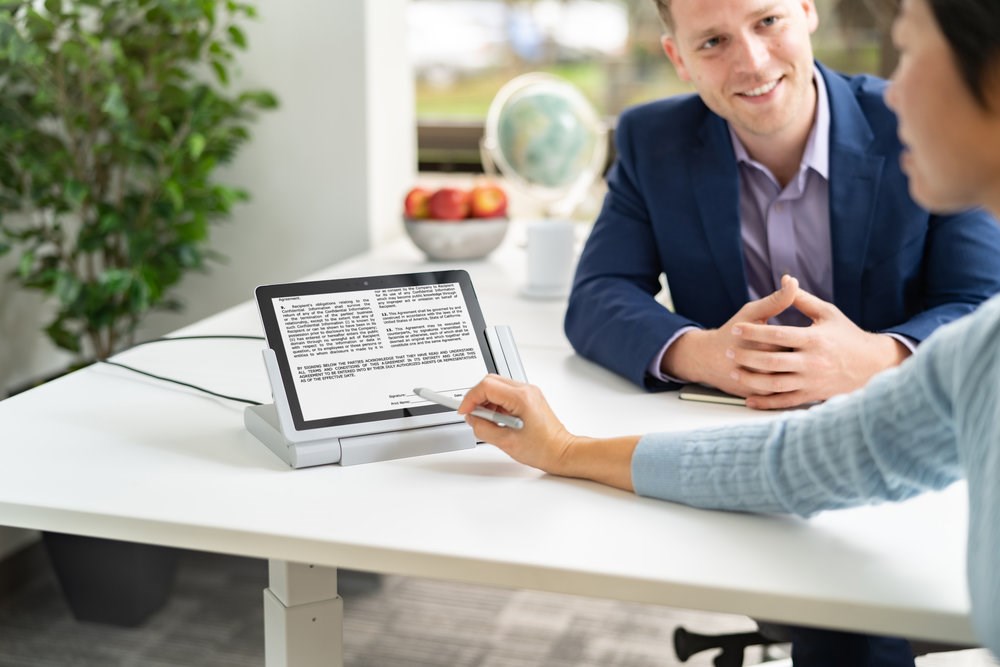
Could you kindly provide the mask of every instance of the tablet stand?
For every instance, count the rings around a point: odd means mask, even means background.
[[[372,432],[347,435],[329,435],[329,429],[321,429],[311,432],[296,432],[274,351],[265,347],[263,355],[274,403],[247,407],[244,412],[244,422],[247,429],[281,459],[294,468],[337,463],[344,466],[473,448],[476,442],[472,429],[456,414],[454,422],[414,428],[379,431],[377,422],[372,424]],[[518,380],[527,381],[510,328],[506,326],[487,327],[485,333],[498,373]]]
[[[347,437],[334,437],[304,442],[290,442],[282,432],[274,403],[257,406],[248,406],[245,411],[244,419],[247,429],[284,461],[294,468],[337,463],[343,466],[472,448],[475,446],[475,438],[469,426],[463,422],[457,423]]]

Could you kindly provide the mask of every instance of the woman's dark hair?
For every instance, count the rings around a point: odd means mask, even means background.
[[[1000,73],[993,69],[1000,64],[1000,0],[927,0],[941,31],[953,50],[958,67],[967,86],[974,97],[983,108],[989,108],[987,93],[991,77],[996,77],[996,81],[1000,81]]]

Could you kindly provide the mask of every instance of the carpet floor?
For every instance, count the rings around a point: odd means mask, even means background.
[[[755,627],[748,618],[564,595],[458,584],[424,579],[345,572],[338,579],[344,603],[344,667],[668,667],[681,664],[672,651],[672,633],[677,624],[705,634],[744,631]],[[184,551],[174,591],[167,605],[139,629],[125,629],[73,620],[52,573],[44,567],[0,599],[0,667],[175,667],[255,667],[263,665],[262,589],[268,584],[265,561]],[[979,651],[936,656],[926,667],[980,667],[992,663]],[[700,667],[712,665],[711,651],[693,657],[685,665]],[[759,649],[749,649],[745,664],[758,664],[764,657]]]

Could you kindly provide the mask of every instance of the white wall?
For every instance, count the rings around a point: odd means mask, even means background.
[[[38,295],[24,290],[6,278],[17,263],[13,252],[0,260],[0,401],[5,397],[9,389],[22,385],[27,381],[66,366],[71,357],[56,350],[41,331],[51,318],[51,310]]]
[[[179,293],[188,306],[182,314],[155,314],[148,319],[140,337],[160,335],[249,298],[252,288],[261,283],[293,280],[401,233],[400,201],[416,174],[414,91],[406,55],[406,0],[258,0],[259,19],[246,25],[250,49],[241,59],[240,88],[265,87],[277,93],[282,107],[262,115],[252,130],[253,138],[223,174],[226,180],[248,188],[253,199],[213,232],[213,247],[229,257],[227,265],[216,265],[208,276],[190,276]],[[65,366],[66,358],[52,349],[41,332],[45,309],[38,299],[0,281],[0,396],[3,390]],[[10,543],[0,531],[0,557],[10,552]],[[5,258],[0,273],[11,266],[10,258]]]
[[[416,172],[416,139],[413,84],[406,57],[406,0],[295,0],[259,0],[259,19],[248,27],[250,50],[242,60],[244,71],[240,83],[246,87],[265,87],[277,93],[282,108],[263,115],[253,130],[253,139],[226,173],[227,179],[247,187],[253,200],[216,231],[215,246],[231,258],[227,265],[215,267],[209,276],[192,276],[183,287],[188,307],[183,317],[157,315],[150,319],[147,331],[160,333],[247,299],[257,284],[293,280],[401,233],[400,202]]]

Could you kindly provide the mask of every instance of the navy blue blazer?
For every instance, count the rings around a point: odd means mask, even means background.
[[[738,203],[738,169],[726,122],[708,109],[697,96],[686,95],[645,104],[622,113],[615,135],[618,156],[608,176],[609,191],[579,261],[565,319],[565,332],[578,353],[650,389],[676,388],[647,376],[648,366],[674,332],[683,326],[720,327],[750,300],[745,276]],[[870,76],[847,77],[820,67],[828,90],[831,118],[829,195],[835,305],[849,318],[867,331],[896,332],[921,342],[938,327],[968,313],[1000,289],[1000,227],[981,209],[953,215],[931,215],[909,198],[907,180],[898,163],[901,146],[896,133],[896,118],[882,100],[886,82]],[[660,274],[665,275],[675,313],[660,305],[654,298],[661,289]]]

